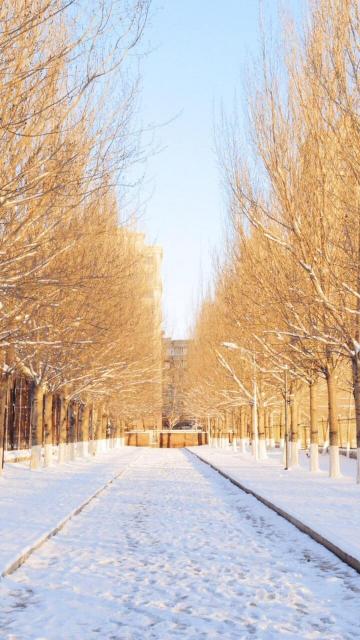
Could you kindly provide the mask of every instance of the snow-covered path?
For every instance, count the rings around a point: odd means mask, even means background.
[[[341,471],[343,475],[338,479],[328,478],[328,455],[319,455],[320,471],[315,473],[309,473],[309,460],[304,452],[300,452],[300,465],[284,472],[283,452],[278,449],[268,450],[267,459],[255,461],[251,453],[234,452],[231,448],[216,448],[203,446],[190,448],[195,454],[225,473],[243,486],[268,500],[313,530],[360,562],[360,485],[355,482],[357,461],[340,456]]]
[[[201,640],[280,639],[342,640],[360,637],[358,618],[360,595],[360,577],[329,553],[251,497],[242,492],[186,451],[145,449],[121,477],[28,560],[17,572],[0,583],[0,637],[15,640],[47,639],[86,640],[94,639],[143,640],[192,639]]]

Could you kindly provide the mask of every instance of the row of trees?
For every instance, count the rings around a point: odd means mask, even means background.
[[[352,385],[355,410],[358,460],[357,482],[360,482],[360,218],[359,199],[360,139],[359,106],[359,46],[360,24],[359,6],[357,0],[318,0],[311,4],[306,27],[299,35],[290,23],[286,23],[283,60],[272,60],[264,42],[260,76],[256,74],[249,100],[250,145],[240,134],[236,124],[226,124],[223,131],[222,155],[229,192],[231,231],[225,261],[218,269],[215,291],[202,305],[197,322],[189,365],[188,407],[197,415],[215,417],[250,403],[252,407],[252,435],[256,456],[265,456],[265,413],[271,411],[283,412],[289,433],[288,464],[297,464],[299,411],[309,421],[311,438],[311,470],[318,470],[318,446],[317,391],[322,380],[326,382],[330,449],[330,477],[339,475],[339,452],[338,387]],[[308,388],[308,404],[303,403],[304,388]]]
[[[122,185],[126,168],[139,157],[138,138],[130,127],[138,82],[127,62],[129,52],[135,53],[146,22],[149,1],[114,2],[102,0],[92,9],[81,0],[3,0],[0,9],[0,336],[2,367],[0,390],[0,448],[3,444],[10,416],[9,391],[16,376],[24,376],[30,382],[32,466],[40,465],[41,446],[50,428],[45,427],[54,411],[54,394],[62,397],[61,421],[69,421],[67,407],[74,402],[115,420],[136,417],[160,409],[160,365],[159,318],[152,294],[153,276],[149,263],[149,252],[139,235],[130,229],[121,206],[125,195]],[[62,450],[73,449],[74,431],[60,429]]]

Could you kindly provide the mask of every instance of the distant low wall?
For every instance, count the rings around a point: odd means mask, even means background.
[[[128,446],[145,446],[143,447],[149,446],[150,442],[149,432],[145,432],[141,433],[142,432],[138,433],[129,433],[125,434],[125,444]]]
[[[208,444],[208,436],[206,432],[177,430],[168,430],[170,431],[152,432],[130,432],[125,434],[125,444],[129,446],[148,446],[164,448],[179,448],[202,445]]]
[[[162,448],[179,448],[191,446],[203,445],[207,444],[207,434],[203,432],[191,431],[174,431],[160,432],[160,439],[159,446]]]

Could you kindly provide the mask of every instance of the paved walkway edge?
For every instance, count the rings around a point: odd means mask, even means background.
[[[98,489],[78,506],[67,515],[53,528],[42,535],[33,543],[27,547],[9,563],[5,567],[0,574],[0,578],[3,578],[15,572],[21,565],[25,563],[27,559],[49,539],[59,533],[70,520],[77,515],[91,502],[101,493],[108,488],[111,484],[122,476],[128,469],[134,461],[131,461],[128,466],[119,473],[114,476]]]
[[[301,531],[323,546],[360,574],[360,560],[352,556],[333,543],[322,535],[289,513],[255,491],[247,487],[227,473],[220,469],[197,453],[187,448],[190,453],[217,472],[236,486],[246,493],[251,495],[266,506],[288,521]]]

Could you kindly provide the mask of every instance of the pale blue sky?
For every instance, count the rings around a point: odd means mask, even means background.
[[[145,47],[153,48],[142,64],[143,87],[139,114],[143,125],[164,123],[175,117],[173,121],[157,130],[155,134],[156,144],[163,149],[148,160],[144,198],[152,194],[145,208],[145,213],[139,225],[146,230],[148,241],[157,243],[163,246],[164,326],[167,334],[176,338],[187,337],[201,289],[205,288],[211,276],[214,249],[221,250],[224,232],[225,202],[214,146],[214,116],[222,106],[229,112],[233,111],[235,98],[241,112],[244,104],[244,74],[259,47],[258,13],[258,0],[153,0],[151,17],[144,40]],[[278,0],[263,0],[263,11],[275,24],[278,20]],[[305,0],[286,0],[285,7],[299,11],[305,6]]]

